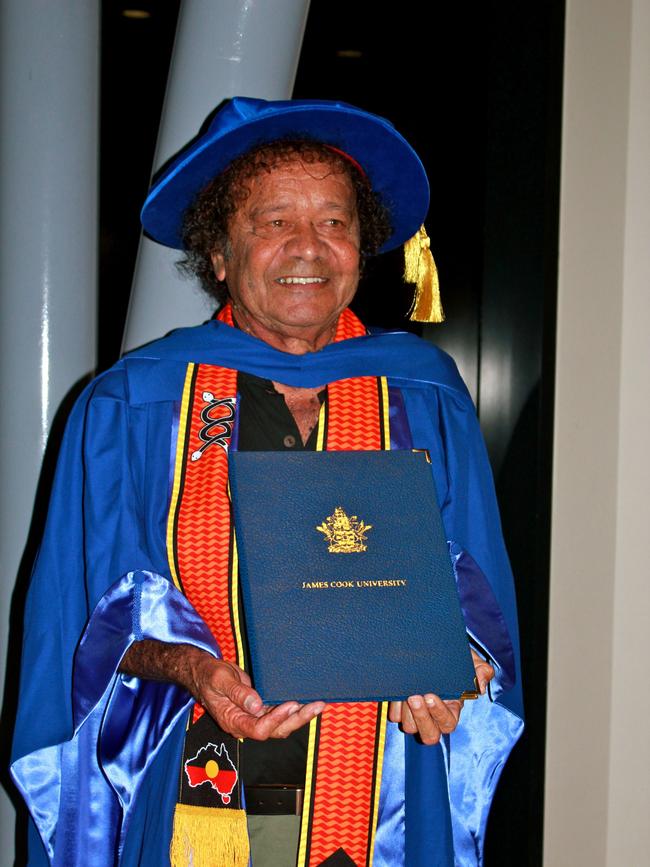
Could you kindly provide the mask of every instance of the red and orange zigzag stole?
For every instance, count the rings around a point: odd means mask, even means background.
[[[177,586],[185,593],[213,633],[226,659],[243,666],[243,649],[238,600],[237,556],[228,491],[228,456],[236,403],[237,372],[228,368],[189,364],[180,414],[174,479],[168,524],[168,550],[172,575]],[[316,867],[341,848],[358,867],[371,867],[376,825],[387,712],[387,703],[348,703],[328,706],[322,716],[311,723],[306,786],[298,861],[299,867]],[[360,377],[331,383],[319,423],[318,447],[333,450],[377,450],[390,448],[386,378]],[[335,341],[362,337],[367,332],[359,320],[347,309],[339,318]],[[218,316],[224,324],[233,325],[230,304]],[[194,721],[200,717],[201,709],[195,708]]]

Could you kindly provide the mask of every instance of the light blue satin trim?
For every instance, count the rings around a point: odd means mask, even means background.
[[[405,840],[405,752],[404,736],[396,723],[387,722],[378,817],[378,824],[376,832],[373,863],[374,867],[404,867]]]
[[[510,752],[523,730],[523,721],[505,708],[493,702],[485,695],[474,701],[465,702],[460,721],[456,730],[442,741],[448,773],[448,780],[456,867],[474,867],[481,864],[489,809],[501,771]]]
[[[100,736],[104,711],[113,686],[110,682],[95,709],[81,724],[70,741],[63,744],[61,750],[61,800],[58,820],[55,831],[55,853],[53,861],[54,867],[83,864],[93,867],[113,867],[115,861],[114,840],[114,830],[119,829],[122,818],[119,804],[102,773],[98,758],[97,744]]]
[[[149,638],[171,643],[190,643],[218,657],[219,651],[207,627],[183,595],[165,577],[149,571],[130,572],[112,586],[98,604],[84,632],[75,657],[73,685],[74,732],[70,741],[39,750],[16,761],[10,770],[25,799],[41,835],[51,863],[68,867],[108,867],[115,864],[128,829],[130,810],[146,772],[179,719],[193,703],[188,693],[173,684],[142,680],[116,673],[123,655],[134,641]],[[119,839],[118,853],[113,845]]]
[[[58,815],[58,807],[60,799],[61,777],[60,771],[62,745],[56,745],[38,750],[14,762],[11,767],[11,775],[17,787],[21,793],[39,830],[50,861],[53,857],[53,843]]]

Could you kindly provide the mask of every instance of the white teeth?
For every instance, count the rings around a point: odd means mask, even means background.
[[[278,282],[285,284],[295,284],[304,285],[312,283],[322,283],[326,282],[326,278],[320,277],[311,276],[307,277],[294,277],[278,278]]]

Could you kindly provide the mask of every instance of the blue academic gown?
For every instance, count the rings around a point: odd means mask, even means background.
[[[215,320],[196,328],[182,329],[127,356],[88,387],[71,414],[61,450],[44,537],[33,574],[26,606],[22,678],[11,771],[31,811],[29,864],[108,866],[167,864],[185,721],[192,700],[182,688],[116,674],[120,659],[132,641],[147,637],[170,642],[190,642],[218,656],[217,645],[192,607],[171,583],[166,548],[166,526],[179,404],[188,361],[230,367],[290,385],[310,387],[354,376],[388,376],[396,428],[415,447],[428,449],[468,632],[496,666],[491,697],[466,703],[457,730],[437,747],[424,747],[388,723],[374,859],[374,867],[480,865],[488,808],[504,761],[523,728],[516,615],[512,578],[502,539],[491,474],[472,403],[452,360],[438,349],[407,333],[381,333],[331,344],[316,354],[289,355]]]

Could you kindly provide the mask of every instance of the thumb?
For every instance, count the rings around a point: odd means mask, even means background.
[[[261,697],[250,685],[250,679],[247,674],[229,663],[224,663],[219,674],[217,689],[234,704],[251,714],[256,714],[262,710],[263,704]]]

